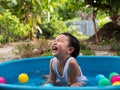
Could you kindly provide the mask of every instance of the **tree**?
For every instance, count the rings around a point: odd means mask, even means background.
[[[5,11],[5,9],[9,9],[11,13],[15,15],[22,20],[20,21],[23,22],[25,21],[25,23],[28,23],[28,18],[29,20],[31,15],[33,19],[35,15],[36,17],[36,14],[40,15],[42,13],[42,9],[41,5],[42,7],[40,0],[1,0],[0,3],[0,8],[3,8]]]
[[[63,21],[74,18],[76,16],[76,12],[81,9],[79,8],[85,4],[82,2],[84,0],[51,0],[55,2],[52,2],[52,6],[54,10],[53,14],[52,12],[51,15],[53,19],[54,17],[58,19],[62,19]]]
[[[120,5],[119,0],[85,0],[86,5],[88,5],[92,7],[93,9],[93,20],[94,24],[95,22],[96,15],[98,10],[101,10],[108,14],[109,14],[110,17],[112,21],[113,25],[118,24],[119,17],[120,17],[119,13],[120,11],[120,6],[119,8]],[[95,34],[96,40],[97,43],[98,39],[97,33]],[[96,30],[94,31],[96,32]]]
[[[113,23],[117,24],[117,21],[120,16],[119,14],[120,12],[120,5],[119,0],[85,0],[85,2],[86,4],[91,6],[92,7],[96,9],[97,10],[94,10],[96,14],[98,10],[102,10],[106,13],[109,14],[110,18],[111,18]]]

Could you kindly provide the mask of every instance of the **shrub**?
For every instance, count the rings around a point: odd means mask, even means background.
[[[50,46],[51,42],[45,39],[39,39],[35,44],[35,48],[39,50],[43,50],[41,51],[45,52],[50,50]]]
[[[26,44],[16,45],[16,47],[14,47],[18,50],[17,54],[19,54],[22,58],[25,57],[32,57],[32,52],[34,49],[34,45],[28,43]]]
[[[49,51],[50,49],[50,45],[48,44],[50,44],[47,40],[43,39],[39,39],[41,40],[36,40],[38,41],[33,43],[35,44],[31,43],[25,43],[16,45],[16,47],[15,47],[18,52],[15,53],[18,54],[23,58],[28,57],[33,57],[42,55],[43,53]]]
[[[1,44],[4,43],[4,38],[1,34],[0,36],[0,42]]]
[[[83,35],[83,33],[81,31],[80,33],[79,26],[72,25],[72,21],[68,21],[66,22],[65,23],[65,24],[67,28],[67,32],[71,33],[72,34],[80,40],[85,40],[89,38],[88,36]]]
[[[41,35],[48,39],[49,37],[49,39],[52,38],[56,37],[57,35],[63,32],[66,32],[67,30],[67,28],[62,21],[61,21],[55,20],[57,21],[52,21],[48,23],[41,24],[39,25],[42,30],[43,34]]]
[[[77,30],[79,29],[75,26],[73,25],[71,25],[69,26],[67,31],[72,34],[79,39],[80,39],[81,36],[83,36],[83,33]]]
[[[14,15],[12,15],[7,9],[4,13],[0,14],[0,33],[3,37],[4,38],[4,42],[8,43],[6,42],[16,41],[20,40],[26,37],[27,36],[28,36],[30,30],[31,30],[29,25],[28,25],[21,23],[20,22],[19,18],[18,18]]]
[[[40,24],[40,28],[42,29],[43,34],[42,35],[47,39],[48,38],[52,38],[55,32],[55,29],[53,24],[51,23],[43,23],[45,24]]]
[[[111,21],[109,20],[104,19],[106,18],[100,18],[98,22],[98,28],[104,27],[103,26],[103,25]]]
[[[115,51],[116,54],[120,56],[120,43],[116,42],[114,43],[112,43],[111,46],[112,50]]]
[[[58,34],[65,32],[67,32],[67,28],[64,22],[60,20],[57,20],[53,21],[53,23],[54,27],[56,31],[56,33],[54,35],[55,38]]]
[[[94,52],[92,52],[87,44],[88,43],[82,42],[80,45],[80,53],[82,53],[84,55],[94,55]]]

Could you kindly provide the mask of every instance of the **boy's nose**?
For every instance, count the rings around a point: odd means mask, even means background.
[[[56,45],[57,43],[57,41],[53,41],[53,45]]]

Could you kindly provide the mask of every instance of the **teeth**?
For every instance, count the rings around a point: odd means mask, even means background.
[[[55,46],[51,49],[56,50],[57,50],[57,46],[56,48]]]

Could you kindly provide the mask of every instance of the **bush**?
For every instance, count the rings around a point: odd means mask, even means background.
[[[31,43],[25,43],[16,45],[16,47],[15,47],[18,52],[15,53],[18,54],[23,58],[28,57],[34,57],[42,55],[43,53],[49,51],[50,49],[50,45],[48,44],[50,44],[47,40],[43,39],[41,39],[36,42],[33,43],[35,44]]]
[[[17,54],[19,54],[22,58],[25,57],[32,57],[32,52],[34,49],[34,45],[28,43],[26,44],[16,45],[16,47],[14,47],[18,50]]]
[[[117,41],[114,37],[109,40],[105,41],[107,40],[102,39],[102,37],[100,37],[100,42],[96,43],[99,45],[104,45],[113,44],[117,42]]]
[[[84,43],[84,42],[80,44],[80,53],[82,53],[84,55],[95,55],[90,49],[88,45],[86,44],[88,43]]]
[[[55,20],[57,21],[53,21],[53,24],[56,30],[56,33],[54,35],[55,38],[58,34],[65,32],[67,32],[67,28],[64,22],[59,20]]]
[[[22,39],[28,36],[30,30],[31,30],[29,25],[24,24],[20,23],[19,17],[18,19],[15,15],[13,15],[8,11],[3,12],[5,13],[0,14],[0,34],[3,36],[4,40],[5,43],[13,41],[11,42],[16,41],[17,41]]]
[[[73,35],[77,38],[80,39],[81,36],[83,36],[83,33],[78,31],[78,28],[73,25],[71,25],[69,26],[67,31]]]
[[[120,43],[116,42],[114,43],[112,43],[111,46],[112,50],[116,52],[115,53],[119,56],[120,56]]]
[[[110,20],[106,20],[105,17],[104,18],[100,18],[98,21],[98,28],[104,27],[102,26],[104,25],[109,22],[110,22]]]
[[[4,38],[1,34],[0,36],[0,42],[1,44],[4,43]]]
[[[62,21],[61,21],[55,20],[57,21],[52,21],[48,23],[41,24],[39,25],[42,30],[43,34],[41,35],[48,39],[56,37],[57,35],[63,32],[66,32],[67,30],[67,28]]]
[[[51,22],[49,23],[40,24],[40,28],[42,29],[43,34],[42,34],[46,39],[51,38],[52,38],[55,32],[55,30],[54,26]]]
[[[73,35],[80,40],[84,40],[88,39],[88,36],[83,35],[83,33],[79,31],[79,27],[78,27],[74,25],[72,25],[72,21],[68,21],[65,23],[67,27],[67,32],[71,33]]]

